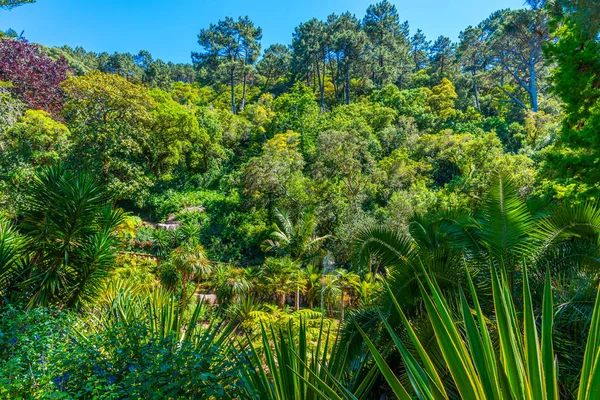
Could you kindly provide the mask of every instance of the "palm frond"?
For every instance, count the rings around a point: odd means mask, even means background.
[[[360,231],[354,238],[355,260],[358,267],[368,270],[374,257],[381,261],[386,266],[395,266],[407,264],[414,255],[415,245],[414,240],[409,236],[397,231],[381,227],[376,226],[366,228]]]
[[[500,266],[514,260],[521,260],[529,255],[533,248],[529,246],[530,234],[535,228],[535,222],[525,202],[519,195],[512,180],[500,174],[495,183],[486,194],[484,207],[477,218],[480,228],[478,232],[483,245],[489,250],[491,256],[495,258]]]

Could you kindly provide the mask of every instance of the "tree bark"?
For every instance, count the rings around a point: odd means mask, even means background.
[[[280,293],[278,299],[278,307],[282,310],[284,310],[285,309],[286,295],[285,293]]]
[[[325,110],[324,95],[324,76],[322,77],[319,60],[318,57],[315,59],[317,73],[317,78],[319,86],[320,94],[320,98],[321,112],[322,114]]]
[[[473,75],[474,93],[475,97],[476,107],[478,111],[481,111],[481,109],[479,97],[477,81],[476,73],[474,72],[473,71]]]
[[[530,105],[533,112],[538,112],[539,108],[538,101],[537,75],[535,68],[535,64],[531,63],[529,67],[530,71],[530,86],[529,90],[530,98]]]
[[[231,93],[231,101],[232,113],[236,115],[235,96],[235,70],[233,69],[232,68],[230,77]]]
[[[344,291],[342,288],[341,293],[341,318],[340,318],[342,322],[344,321],[345,317],[344,297]]]
[[[247,88],[247,75],[244,71],[243,84],[243,90],[241,102],[240,107],[240,111],[243,111],[245,107],[246,98]]]
[[[186,280],[184,279],[182,279],[182,291],[180,303],[180,318],[183,313],[185,309],[186,298],[187,290]]]
[[[338,99],[338,88],[336,82],[335,75],[334,66],[332,62],[330,62],[331,80],[334,87],[334,91],[335,101],[337,105]]]
[[[350,62],[346,61],[345,70],[345,104],[350,104],[350,87],[349,68],[349,63]]]

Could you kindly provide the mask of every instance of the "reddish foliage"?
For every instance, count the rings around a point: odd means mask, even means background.
[[[68,66],[65,59],[53,60],[43,53],[38,46],[24,41],[8,39],[2,39],[0,43],[0,80],[13,83],[10,92],[33,109],[39,109],[47,111],[55,117],[59,117],[64,101],[64,94],[59,84],[67,78],[67,73],[72,71]]]

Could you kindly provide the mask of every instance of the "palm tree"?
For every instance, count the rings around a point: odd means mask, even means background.
[[[116,230],[124,220],[125,214],[120,210],[113,210],[105,188],[96,179],[86,172],[71,172],[61,165],[52,167],[42,168],[37,174],[26,194],[21,221],[19,228],[26,241],[24,248],[25,260],[20,283],[20,292],[29,307],[51,305],[73,307],[96,298],[105,279],[109,277],[114,265],[115,257],[120,244]]]
[[[334,309],[340,297],[341,293],[340,287],[337,283],[336,276],[332,273],[328,273],[321,276],[320,283],[321,310],[322,309],[323,313],[326,309],[328,317],[333,318],[334,313]]]
[[[278,307],[283,310],[285,307],[286,295],[294,291],[297,291],[305,285],[297,263],[293,261],[290,257],[284,257],[282,258],[267,258],[259,273],[260,277],[264,282],[269,292],[276,294]],[[298,309],[298,303],[295,308]]]
[[[360,281],[360,277],[356,274],[340,268],[334,272],[334,280],[335,284],[339,287],[340,293],[340,299],[341,313],[340,320],[343,321],[345,320],[345,295],[349,293],[349,291],[353,290],[359,285]]]
[[[236,299],[238,300],[251,292],[254,286],[253,280],[251,278],[252,270],[248,268],[236,268],[231,266],[231,265],[219,264],[213,271],[209,279],[209,283],[217,296],[219,304],[223,304]]]
[[[266,240],[262,246],[263,251],[267,252],[274,252],[282,256],[289,256],[303,267],[310,264],[318,263],[322,255],[321,249],[324,243],[331,235],[318,236],[316,232],[318,223],[316,218],[310,209],[302,213],[295,222],[291,217],[288,211],[276,209],[275,213],[277,220],[273,225],[273,230],[271,234],[271,238]],[[300,290],[299,286],[296,290],[295,309],[298,310],[300,302]]]
[[[321,282],[322,272],[321,268],[317,265],[308,265],[304,271],[305,289],[305,294],[309,309],[313,309],[315,302],[320,295],[321,287]]]
[[[180,305],[183,311],[191,298],[195,295],[202,281],[207,279],[210,275],[213,269],[212,263],[206,257],[204,248],[194,239],[172,251],[167,261],[162,267],[163,272],[161,277],[166,287],[173,289],[175,279],[179,282],[181,290]],[[190,282],[196,282],[196,286],[189,297],[187,295],[187,287]]]

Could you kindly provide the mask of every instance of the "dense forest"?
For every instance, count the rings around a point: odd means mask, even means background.
[[[529,0],[521,10],[499,10],[474,26],[465,27],[456,43],[444,35],[432,40],[410,25],[390,1],[370,5],[362,17],[347,13],[304,22],[295,28],[290,43],[261,48],[262,30],[248,17],[226,18],[200,29],[189,65],[164,62],[148,53],[93,53],[79,47],[49,47],[35,43],[11,29],[0,33],[0,398],[54,398],[425,399],[600,399],[600,203],[600,4],[595,0]],[[33,0],[0,0],[0,14],[29,3]]]

